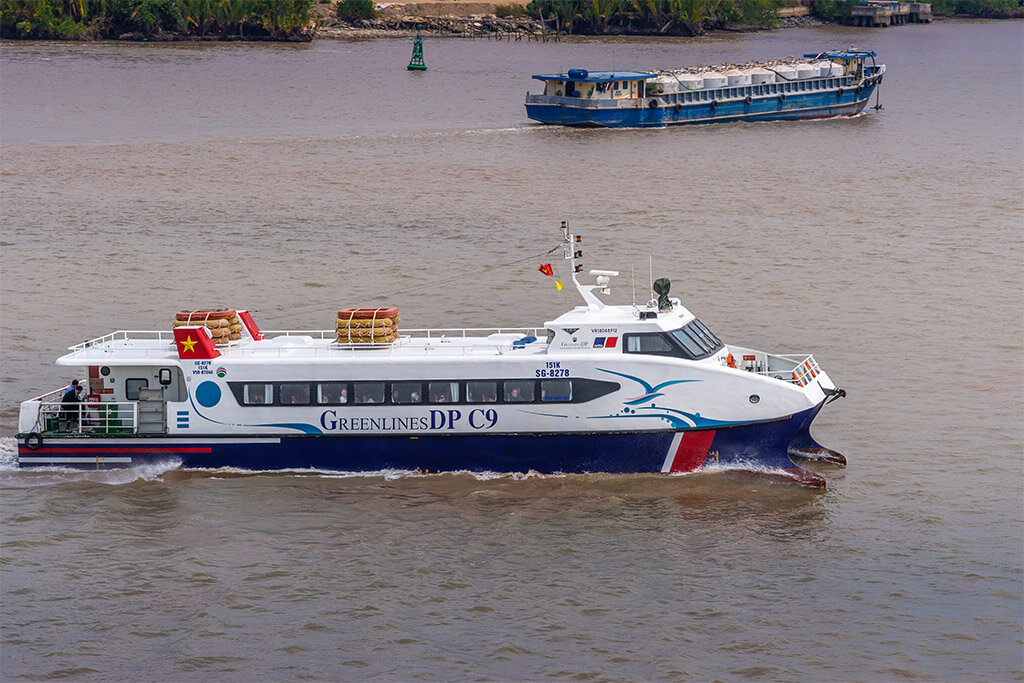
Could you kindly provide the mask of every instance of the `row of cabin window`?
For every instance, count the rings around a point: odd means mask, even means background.
[[[551,380],[507,380],[408,382],[323,382],[245,383],[242,387],[242,397],[244,405],[303,405],[384,404],[401,405],[457,403],[527,403],[539,400],[546,402],[568,402],[572,400],[572,381],[567,379]]]

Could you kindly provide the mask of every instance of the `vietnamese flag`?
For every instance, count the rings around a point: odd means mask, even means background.
[[[551,264],[542,264],[538,269],[541,273],[547,276],[553,276],[553,270]]]

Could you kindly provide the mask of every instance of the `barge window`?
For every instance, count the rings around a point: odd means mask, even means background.
[[[555,380],[541,380],[541,400],[545,402],[568,402],[572,400],[572,385],[571,380],[565,379],[559,379]]]
[[[504,382],[504,398],[505,402],[513,403],[522,402],[531,402],[534,400],[535,388],[535,383],[531,380],[509,380]]]
[[[354,403],[359,404],[379,404],[384,402],[384,382],[358,382],[353,384]]]
[[[497,383],[493,381],[468,381],[466,384],[466,399],[468,403],[482,403],[495,402],[497,397]]]
[[[279,391],[280,403],[284,405],[308,405],[310,402],[310,385],[307,383],[282,383],[279,387]]]
[[[459,387],[458,382],[430,382],[429,387],[430,403],[454,403],[459,401]]]
[[[273,384],[269,383],[247,383],[243,385],[243,403],[247,405],[261,405],[273,403]]]
[[[422,386],[420,382],[396,382],[392,384],[392,403],[401,405],[406,404],[418,404],[422,402]]]
[[[148,379],[145,378],[135,379],[130,378],[125,380],[125,394],[127,400],[139,400],[139,393],[140,389],[148,388]]]
[[[344,404],[348,402],[348,397],[347,384],[343,383],[331,382],[333,383],[319,383],[317,386],[317,402],[321,404],[332,405]]]

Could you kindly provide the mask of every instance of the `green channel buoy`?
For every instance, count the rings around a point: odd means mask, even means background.
[[[413,51],[411,60],[407,67],[408,70],[415,70],[419,71],[426,70],[426,66],[423,59],[423,54],[422,37],[418,28],[417,33],[414,40]]]

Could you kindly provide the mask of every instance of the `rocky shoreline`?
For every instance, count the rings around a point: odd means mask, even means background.
[[[418,31],[427,36],[480,37],[515,40],[562,40],[571,36],[564,34],[557,34],[538,20],[526,17],[514,18],[500,18],[492,14],[480,13],[467,16],[422,16],[410,13],[415,10],[416,5],[405,5],[400,11],[382,12],[378,18],[350,23],[327,17],[322,18],[315,32],[315,38],[336,39],[362,39],[415,36]],[[782,17],[775,28],[818,26],[828,23],[810,16]],[[718,32],[728,33],[770,30],[761,27],[735,26]],[[666,35],[655,32],[647,33],[621,33],[608,35]]]

